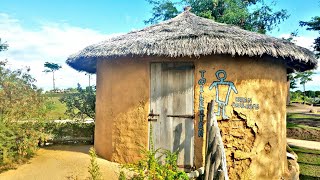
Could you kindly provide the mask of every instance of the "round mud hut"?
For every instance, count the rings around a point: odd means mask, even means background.
[[[92,45],[69,57],[66,62],[74,69],[91,73],[96,73],[97,79],[95,134],[94,146],[98,154],[108,160],[122,163],[135,162],[142,157],[141,149],[148,149],[151,138],[155,148],[160,148],[179,153],[178,158],[178,166],[186,169],[191,168],[198,168],[204,166],[206,139],[207,104],[212,101],[220,129],[226,155],[228,172],[230,179],[280,179],[286,176],[288,169],[286,150],[286,101],[288,90],[287,73],[295,71],[306,71],[316,67],[317,61],[312,52],[287,41],[265,35],[247,31],[235,26],[219,23],[195,15],[186,10],[175,18]]]

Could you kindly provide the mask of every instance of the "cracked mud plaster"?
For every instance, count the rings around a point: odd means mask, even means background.
[[[256,153],[252,152],[258,129],[257,125],[251,120],[247,119],[246,115],[236,111],[237,110],[233,110],[232,118],[229,120],[223,120],[219,121],[219,126],[221,130],[224,144],[226,144],[226,155],[228,166],[228,171],[231,179],[250,179],[251,175],[250,169],[250,165],[252,161],[252,157]]]

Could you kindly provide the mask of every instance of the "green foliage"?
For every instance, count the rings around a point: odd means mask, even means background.
[[[38,126],[30,126],[20,122],[23,120],[28,121],[32,120],[33,121],[40,120],[44,118],[46,112],[45,103],[46,98],[42,95],[42,91],[35,86],[35,79],[29,74],[30,68],[25,69],[11,70],[6,67],[7,62],[0,61],[0,135],[0,171],[2,171],[4,167],[12,162],[20,161],[33,155],[39,144],[45,141],[46,136],[40,122]],[[8,46],[0,42],[0,51],[6,50]]]
[[[304,180],[305,179],[319,179],[320,177],[320,151],[318,150],[314,150],[296,147],[291,147],[298,156],[298,161],[300,168],[300,179]]]
[[[299,80],[301,82],[299,83],[303,85],[304,99],[304,104],[306,101],[305,86],[306,83],[310,81],[312,81],[312,80],[311,76],[316,73],[312,72],[313,71],[306,71],[304,72],[298,72],[294,78]]]
[[[297,79],[299,79],[300,83],[301,84],[303,85],[310,81],[312,81],[312,80],[311,76],[316,73],[312,72],[313,71],[306,71],[304,72],[298,72],[295,77]]]
[[[47,136],[44,132],[43,128],[40,123],[36,126],[31,126],[27,124],[12,122],[0,122],[0,172],[4,166],[30,157],[34,154],[38,147],[38,145],[46,141]]]
[[[55,90],[55,79],[54,75],[55,71],[56,71],[62,68],[63,67],[55,63],[45,62],[44,66],[45,68],[44,72],[49,73],[47,72],[52,72],[53,78],[53,90]]]
[[[192,7],[191,11],[197,15],[205,18],[212,19],[217,22],[218,22],[236,25],[244,29],[265,34],[268,30],[269,31],[273,30],[276,26],[289,17],[286,10],[282,10],[274,12],[272,9],[273,4],[269,5],[265,4],[263,0],[245,0],[247,1],[239,0],[182,0],[175,2],[168,0],[147,0],[153,7],[152,11],[153,13],[150,19],[144,22],[154,24],[160,21],[166,20],[176,16],[179,12],[177,7],[183,5],[189,5]]]
[[[300,21],[300,26],[307,26],[307,30],[318,31],[318,32],[320,36],[320,22],[320,16],[316,16],[314,17],[309,21]],[[316,55],[319,59],[320,55],[320,37],[319,35],[319,38],[318,36],[314,41],[314,49],[316,53]]]
[[[187,180],[189,179],[186,173],[182,171],[179,170],[176,163],[177,163],[177,153],[171,153],[170,151],[166,150],[160,153],[160,149],[155,150],[154,149],[147,151],[143,151],[144,156],[145,157],[136,164],[131,164],[123,166],[136,173],[129,179],[134,180],[142,180],[146,179],[159,180],[169,180],[173,179],[178,180]],[[163,164],[160,159],[165,155],[165,159]],[[121,176],[121,178],[125,177],[126,176]]]
[[[297,88],[297,84],[296,79],[295,79],[293,74],[291,73],[292,74],[288,74],[287,77],[290,82],[290,89],[294,89]]]
[[[25,69],[11,70],[5,67],[7,62],[0,62],[0,121],[14,121],[36,119],[42,119],[45,115],[45,98],[42,94],[42,90],[37,88],[34,83],[35,83],[35,79],[29,74],[30,68]]]
[[[178,169],[177,164],[178,152],[173,153],[169,150],[165,150],[161,151],[160,149],[154,149],[154,145],[152,139],[152,126],[150,132],[150,150],[141,150],[144,156],[138,163],[134,164],[128,164],[123,167],[128,168],[135,173],[130,179],[133,180],[143,180],[147,179],[152,180],[187,180],[189,179],[186,173]],[[164,162],[160,161],[164,155]],[[126,176],[121,176],[122,180]],[[119,179],[120,180],[120,176]]]
[[[0,52],[3,51],[7,50],[8,46],[8,44],[6,43],[2,43],[1,41],[1,37],[0,39]]]
[[[153,18],[151,18],[148,20],[144,21],[145,24],[154,24],[158,22],[163,20],[167,20],[174,17],[179,13],[175,6],[177,4],[168,0],[161,1],[155,0],[145,0],[148,2],[152,5],[153,5],[152,11],[153,15]]]
[[[120,171],[119,178],[117,179],[122,180],[126,180],[127,179],[125,173],[122,171]]]
[[[294,91],[296,92],[291,91],[290,94],[290,100],[293,102],[303,102],[303,93],[300,91]]]
[[[84,137],[93,137],[94,133],[94,123],[71,122],[55,123],[57,122],[55,122],[45,122],[43,126],[44,129],[46,133],[51,135],[54,140],[62,139],[66,137],[79,137],[77,138]]]
[[[95,151],[93,147],[91,147],[89,151],[89,154],[91,158],[90,161],[90,166],[88,168],[88,172],[90,173],[91,177],[88,179],[95,180],[100,180],[104,179],[102,177],[101,171],[100,173],[100,168],[97,162],[97,156]]]
[[[94,119],[95,117],[95,108],[96,94],[96,90],[94,86],[90,86],[83,89],[81,88],[80,84],[78,84],[77,91],[76,93],[68,94],[67,94],[60,99],[61,102],[66,104],[67,108],[66,114],[70,117],[74,119],[78,119],[83,120],[88,117]]]
[[[53,72],[58,70],[63,67],[55,63],[45,62],[44,67],[47,68],[43,71],[48,72]]]
[[[66,105],[63,103],[62,103],[59,101],[60,97],[54,97],[56,96],[51,97],[47,94],[45,94],[43,95],[47,97],[47,100],[45,104],[46,108],[46,114],[45,119],[48,120],[54,120],[69,119],[69,115],[68,117],[65,113],[67,109]],[[61,96],[62,98],[62,94],[60,94]]]

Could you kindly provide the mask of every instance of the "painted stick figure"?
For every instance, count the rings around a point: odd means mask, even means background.
[[[230,93],[232,89],[236,95],[238,92],[233,82],[227,81],[225,81],[225,80],[227,76],[226,72],[223,70],[218,70],[215,74],[217,78],[220,81],[212,81],[214,82],[210,85],[209,90],[212,90],[214,86],[216,90],[216,97],[215,101],[218,105],[218,109],[217,116],[220,116],[221,108],[222,110],[222,118],[225,119],[229,119],[229,118],[225,113],[225,108],[228,104]],[[224,101],[219,98],[219,85],[224,85],[228,86],[228,91]]]

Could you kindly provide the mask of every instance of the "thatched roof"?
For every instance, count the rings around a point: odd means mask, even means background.
[[[316,67],[317,63],[313,53],[307,49],[298,46],[285,40],[278,39],[273,37],[244,30],[236,26],[219,23],[195,15],[187,10],[176,17],[158,24],[136,31],[131,32],[87,47],[78,53],[70,56],[66,62],[72,67],[79,71],[85,71],[91,73],[95,73],[96,69],[96,63],[97,59],[102,58],[105,60],[114,60],[120,57],[129,56],[162,56],[175,58],[184,56],[197,57],[214,54],[229,54],[233,56],[262,56],[267,55],[284,60],[287,62],[289,68],[291,68],[302,71],[312,69]]]

